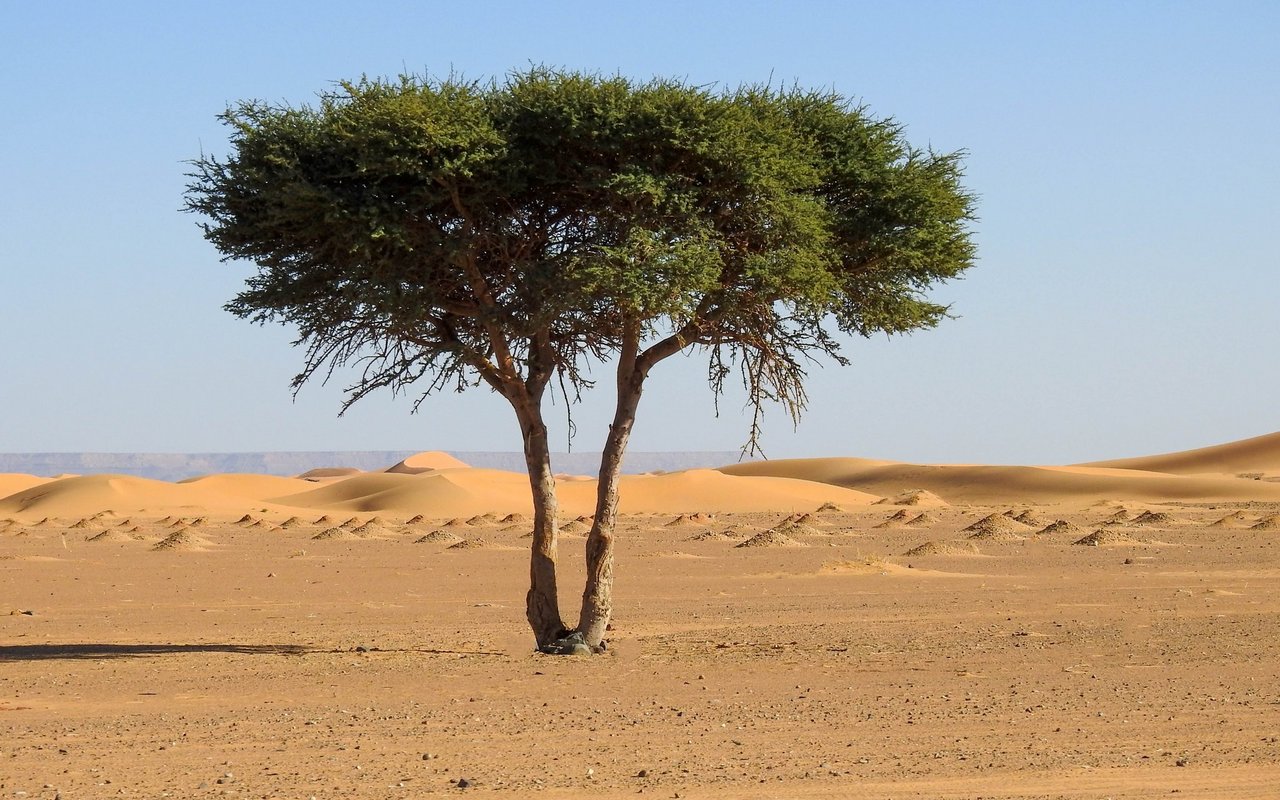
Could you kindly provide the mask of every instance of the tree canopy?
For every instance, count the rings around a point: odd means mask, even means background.
[[[602,469],[602,504],[607,505],[606,472],[616,474],[644,379],[656,363],[690,346],[706,349],[711,387],[718,393],[736,372],[757,410],[749,441],[757,443],[760,403],[777,400],[795,416],[803,407],[805,366],[817,354],[841,360],[838,334],[895,334],[935,326],[948,312],[927,291],[971,266],[972,197],[961,187],[961,155],[910,146],[900,123],[879,118],[834,92],[757,85],[723,90],[663,78],[644,82],[537,67],[493,81],[407,77],[344,82],[310,107],[241,102],[221,116],[230,129],[230,156],[197,158],[187,196],[188,209],[203,214],[205,235],[226,258],[254,262],[258,270],[227,307],[243,319],[296,325],[307,358],[294,386],[348,364],[360,365],[347,404],[381,387],[419,394],[484,382],[510,400],[522,425],[536,506],[554,512],[554,486],[542,469],[545,432],[540,409],[544,391],[556,376],[577,390],[590,384],[582,368],[588,358],[616,361],[619,405]],[[535,585],[538,549],[554,561],[554,513],[546,531],[535,535]],[[556,632],[558,613],[538,642]]]

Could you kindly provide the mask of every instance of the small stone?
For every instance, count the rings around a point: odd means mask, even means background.
[[[1185,758],[1180,758],[1175,761],[1175,765],[1178,767],[1186,767],[1188,764],[1188,760]]]
[[[461,789],[465,789],[472,785],[470,781],[464,777],[458,779],[456,783],[457,788]]]
[[[647,769],[641,769],[636,775],[635,777],[640,778],[644,778],[648,777],[649,773],[648,773]]]

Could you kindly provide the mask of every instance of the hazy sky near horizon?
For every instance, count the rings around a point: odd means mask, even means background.
[[[965,278],[935,292],[960,318],[907,338],[852,340],[845,349],[854,366],[814,368],[809,381],[810,409],[797,429],[776,409],[767,418],[766,450],[771,457],[842,455],[943,462],[1062,463],[1191,448],[1280,430],[1280,222],[1280,4],[1153,2],[724,2],[603,4],[574,2],[445,4],[420,2],[6,3],[0,33],[0,65],[6,78],[0,135],[0,336],[0,451],[517,450],[520,441],[509,407],[484,389],[429,399],[414,417],[409,398],[374,395],[337,419],[343,381],[305,388],[295,403],[287,384],[301,363],[288,329],[253,327],[220,309],[253,269],[223,262],[181,206],[188,158],[227,152],[226,131],[214,117],[237,99],[307,104],[338,80],[410,72],[488,77],[536,63],[644,78],[661,75],[726,86],[770,80],[836,90],[904,123],[914,144],[968,151],[966,186],[978,195],[978,262]],[[723,400],[718,419],[696,356],[663,364],[651,379],[631,446],[639,451],[737,449],[747,434],[740,393]],[[608,392],[600,391],[577,410],[574,449],[598,449],[610,414]],[[563,449],[562,403],[549,411]]]

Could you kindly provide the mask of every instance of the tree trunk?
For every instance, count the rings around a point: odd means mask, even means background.
[[[532,491],[534,517],[530,569],[530,587],[526,599],[526,613],[539,649],[564,636],[567,632],[561,617],[558,602],[556,568],[558,541],[558,505],[555,480],[551,464],[547,429],[542,419],[540,409],[535,406],[517,411],[523,433],[525,458]]]
[[[584,642],[595,651],[600,649],[611,616],[614,567],[614,536],[619,498],[619,481],[622,461],[632,429],[643,388],[644,374],[638,369],[620,370],[615,415],[602,455],[594,520],[586,544],[586,581],[578,628]]]

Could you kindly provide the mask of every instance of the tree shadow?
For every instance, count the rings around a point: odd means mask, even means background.
[[[301,655],[313,652],[329,652],[298,645],[184,644],[126,644],[72,643],[66,644],[13,645],[0,646],[0,662],[12,661],[65,660],[94,660],[158,656],[171,654],[212,653],[236,655]]]

